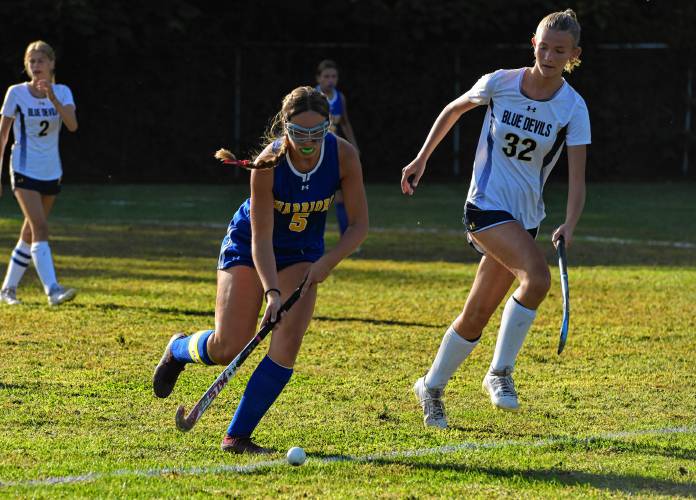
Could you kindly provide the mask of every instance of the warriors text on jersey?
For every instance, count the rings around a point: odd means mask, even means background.
[[[305,173],[300,172],[292,165],[288,152],[274,169],[273,195],[274,199],[274,219],[273,244],[276,255],[286,252],[306,252],[321,256],[324,250],[324,234],[327,211],[333,203],[335,191],[340,188],[340,176],[338,158],[338,142],[335,136],[329,133],[323,141],[317,165],[310,171]],[[248,198],[236,212],[228,228],[228,234],[223,243],[223,251],[226,244],[242,247],[247,246],[250,253],[251,245],[250,201]]]
[[[476,153],[472,178],[467,200],[483,210],[503,210],[509,212],[527,229],[538,227],[545,215],[542,193],[544,184],[559,157],[564,143],[569,146],[589,144],[591,139],[589,117],[586,105],[581,96],[565,81],[559,90],[550,99],[542,101],[530,99],[522,93],[521,86],[525,68],[509,70],[499,70],[484,76],[465,94],[472,103],[488,106]]]
[[[0,114],[6,117],[14,118],[13,130],[14,138],[14,143],[12,147],[11,166],[14,172],[39,180],[52,180],[59,179],[62,175],[62,168],[58,149],[59,137],[62,120],[56,109],[48,98],[37,98],[30,93],[28,83],[21,83],[8,88]],[[63,106],[70,105],[75,106],[71,91],[66,85],[54,84],[53,89],[57,98]]]

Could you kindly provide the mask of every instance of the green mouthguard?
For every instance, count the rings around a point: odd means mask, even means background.
[[[309,155],[313,153],[314,153],[315,149],[314,147],[303,147],[299,148],[302,154]]]

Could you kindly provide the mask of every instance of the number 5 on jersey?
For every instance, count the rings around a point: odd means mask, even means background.
[[[306,228],[307,224],[307,218],[310,214],[307,212],[295,212],[292,217],[289,227],[290,230],[296,232],[302,232]]]

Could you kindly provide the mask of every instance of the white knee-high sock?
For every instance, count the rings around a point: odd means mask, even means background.
[[[446,385],[454,373],[461,364],[470,354],[480,340],[471,341],[467,340],[462,337],[450,326],[444,335],[437,353],[432,365],[425,378],[425,386],[429,389],[444,389]]]
[[[534,319],[537,311],[526,308],[519,303],[511,295],[504,308],[499,333],[497,338],[494,356],[490,367],[492,371],[502,371],[507,367],[514,368],[515,361],[524,341]]]
[[[46,294],[48,294],[53,286],[57,284],[56,276],[51,251],[47,241],[40,241],[32,243],[31,248],[32,260],[42,283]]]
[[[20,238],[11,255],[4,281],[2,285],[2,289],[9,288],[16,288],[21,280],[32,258],[31,255],[31,246]]]

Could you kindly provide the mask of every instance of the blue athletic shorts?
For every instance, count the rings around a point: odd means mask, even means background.
[[[11,180],[12,190],[21,189],[36,191],[44,195],[55,195],[59,194],[62,188],[61,183],[61,179],[49,180],[47,181],[34,179],[12,171]]]
[[[509,212],[500,210],[482,210],[468,201],[465,205],[463,221],[467,231],[467,239],[472,248],[481,255],[485,255],[484,251],[474,243],[469,234],[478,232],[485,229],[504,223],[512,221],[517,221]],[[535,240],[538,233],[539,226],[538,227],[526,230]]]
[[[220,252],[217,269],[222,270],[230,268],[239,265],[243,265],[249,267],[255,267],[253,260],[251,249],[251,243],[234,237],[230,237],[229,232],[223,239]],[[323,249],[284,249],[274,248],[274,252],[277,271],[280,271],[294,264],[301,262],[316,262],[323,254]]]

